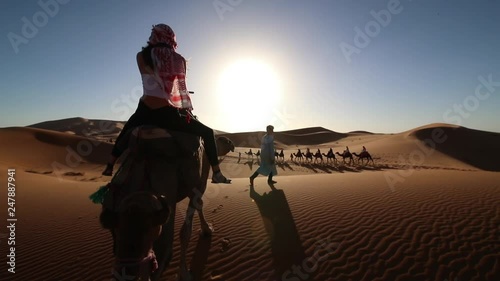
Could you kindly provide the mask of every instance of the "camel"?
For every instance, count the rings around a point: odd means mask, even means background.
[[[282,148],[280,152],[281,153],[277,153],[277,151],[275,151],[275,154],[276,160],[281,160],[282,163],[283,161],[284,163],[285,159],[284,153]]]
[[[333,162],[333,163],[337,163],[337,160],[334,153],[332,148],[331,147],[327,154],[322,153],[322,155],[326,157],[326,158],[327,164],[329,160]]]
[[[252,149],[248,149],[250,150],[248,152],[244,152],[247,156],[247,158],[253,157],[251,158],[253,159],[254,152],[253,154]]]
[[[281,149],[279,156],[279,157],[283,163],[285,160],[285,155],[283,149]]]
[[[318,149],[316,153],[313,155],[315,159],[314,158],[314,163],[317,163],[318,159],[319,159],[321,163],[323,163],[323,159],[322,155],[320,151],[320,149]]]
[[[310,152],[309,148],[307,148],[306,153],[304,153],[305,160],[308,162],[312,162],[313,158],[312,160],[314,154]]]
[[[186,256],[192,230],[194,212],[198,212],[203,235],[212,235],[213,229],[204,216],[202,197],[206,189],[210,166],[200,138],[193,135],[147,126],[134,128],[129,134],[130,141],[121,166],[109,184],[103,188],[102,210],[100,220],[102,227],[111,231],[113,242],[113,252],[115,259],[113,274],[116,280],[157,280],[168,266],[173,255],[174,223],[176,204],[188,197],[189,203],[185,219],[180,231],[181,240],[179,274],[182,280],[193,279],[187,267]],[[217,137],[216,141],[220,157],[235,149],[232,141],[225,137]]]
[[[374,162],[371,156],[367,151],[363,151],[358,155],[357,153],[353,152],[352,154],[358,157],[358,164],[360,160],[363,165],[364,163],[364,159],[367,159],[367,165],[371,160],[374,165]]]
[[[298,149],[297,153],[293,153],[293,154],[295,157],[296,161],[298,160],[303,161],[304,157],[304,154],[300,151],[302,150]]]
[[[254,153],[255,157],[256,155],[258,159],[259,158],[261,154],[260,150],[258,150],[257,153]]]
[[[353,158],[351,153],[350,152],[346,150],[347,151],[345,151],[341,154],[338,152],[334,153],[336,154],[343,158],[343,163],[347,162],[344,160],[347,158],[349,159],[349,163],[350,165],[353,161]]]

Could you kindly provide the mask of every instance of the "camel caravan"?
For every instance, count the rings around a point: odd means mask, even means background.
[[[342,153],[334,152],[331,147],[326,154],[322,153],[320,149],[317,149],[315,153],[312,153],[308,147],[304,153],[299,148],[296,153],[290,153],[290,162],[298,164],[332,164],[337,165],[341,163],[344,165],[352,165],[356,163],[363,165],[368,165],[370,162],[374,164],[373,158],[363,145],[362,151],[359,154],[354,152],[352,153],[350,152],[348,147],[346,145],[346,149]],[[277,159],[277,161],[281,159],[284,163],[284,158]],[[284,153],[282,149],[280,154]],[[334,155],[338,155],[339,159],[338,158]],[[353,159],[355,155],[356,159]]]
[[[346,145],[346,148],[342,153],[334,152],[331,147],[326,154],[322,153],[320,149],[317,149],[315,153],[312,153],[308,147],[304,153],[299,148],[296,153],[290,153],[289,159],[291,163],[300,164],[324,164],[326,165],[331,164],[336,165],[340,164],[347,165],[351,165],[355,164],[362,165],[374,164],[373,158],[364,146],[359,154],[355,152],[350,152],[348,147]],[[279,151],[281,152],[275,151],[275,157],[276,163],[283,163],[287,162],[283,148]],[[250,149],[244,152],[249,159],[260,159],[260,150],[254,152]],[[339,159],[335,156],[337,155]],[[241,151],[240,156],[241,158]]]

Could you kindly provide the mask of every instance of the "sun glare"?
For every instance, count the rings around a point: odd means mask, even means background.
[[[260,61],[251,59],[246,59],[235,62],[226,67],[221,74],[217,86],[217,102],[221,115],[225,116],[224,123],[226,130],[233,132],[240,132],[254,130],[264,130],[266,125],[273,121],[274,112],[279,109],[282,93],[282,89],[279,77],[270,65]]]

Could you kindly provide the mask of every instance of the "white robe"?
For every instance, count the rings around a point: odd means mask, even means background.
[[[259,168],[257,170],[258,173],[262,175],[267,176],[272,172],[273,176],[277,175],[277,171],[275,163],[274,137],[267,134],[263,136],[261,144],[261,154],[260,156],[261,160]]]

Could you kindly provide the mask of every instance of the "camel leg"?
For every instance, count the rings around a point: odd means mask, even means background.
[[[179,187],[177,171],[177,163],[173,163],[165,158],[155,158],[150,159],[150,182],[152,183],[151,188],[153,192],[164,195],[166,198],[170,211],[170,213],[168,221],[162,225],[162,230],[158,239],[154,242],[153,247],[158,263],[158,269],[151,275],[151,281],[160,280],[161,275],[168,267],[173,255],[173,244],[175,235],[174,231],[176,211],[177,195],[177,191]]]
[[[194,199],[190,199],[188,209],[187,207],[186,216],[184,222],[181,228],[180,235],[181,244],[180,255],[180,274],[181,280],[192,280],[192,276],[188,269],[187,262],[187,251],[192,232],[192,227],[194,214],[196,211]]]
[[[158,263],[158,269],[152,274],[151,279],[153,281],[160,280],[161,275],[168,266],[171,260],[173,255],[173,251],[175,215],[175,204],[171,209],[171,217],[162,227],[162,231],[158,239],[154,242],[153,249],[155,253]]]
[[[195,203],[194,206],[198,212],[202,233],[202,235],[207,236],[211,235],[214,230],[212,226],[208,223],[204,215],[203,210],[203,202],[202,197],[206,189],[206,183],[209,175],[210,165],[207,157],[203,157],[202,162],[200,177],[201,181],[199,188],[195,193],[197,193],[193,199]]]
[[[213,226],[209,223],[207,221],[204,215],[203,210],[203,202],[201,198],[198,201],[197,205],[196,203],[196,208],[200,219],[200,223],[202,232],[201,234],[204,236],[211,236],[214,231]]]

